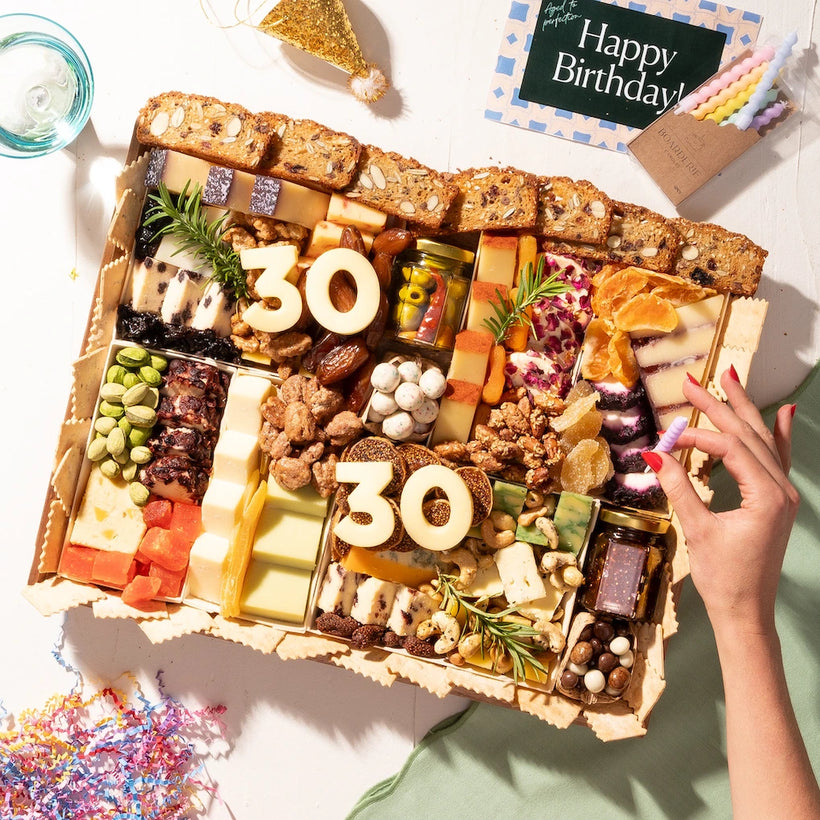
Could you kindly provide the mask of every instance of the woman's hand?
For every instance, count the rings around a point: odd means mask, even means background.
[[[785,405],[778,410],[773,434],[767,427],[731,368],[720,378],[729,403],[720,402],[692,379],[684,385],[684,393],[693,406],[705,413],[719,432],[701,429],[687,429],[678,440],[678,448],[694,447],[722,461],[738,485],[742,498],[740,508],[720,513],[711,513],[698,496],[682,466],[672,455],[653,454],[646,461],[656,470],[660,482],[680,520],[689,551],[692,579],[705,604],[714,628],[729,626],[773,630],[775,598],[785,550],[798,508],[799,496],[788,479],[791,460],[791,429],[794,405]],[[652,456],[660,456],[660,464]]]

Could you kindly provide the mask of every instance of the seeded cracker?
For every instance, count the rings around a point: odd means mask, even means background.
[[[115,316],[128,272],[128,257],[124,256],[103,267],[100,273],[100,298],[102,302],[102,309],[105,316]],[[111,330],[112,337],[115,328],[112,323]]]
[[[756,292],[768,252],[741,234],[733,233],[714,224],[693,222],[682,218],[677,218],[671,221],[681,236],[682,242],[675,261],[674,272],[683,278],[701,285],[714,288],[720,292],[741,296],[752,296]]]
[[[458,192],[444,219],[444,227],[453,232],[523,228],[531,228],[535,225],[538,211],[538,196],[536,179],[534,175],[512,168],[485,167],[468,169],[449,175],[449,180],[457,186]]]
[[[281,114],[270,112],[264,112],[259,115],[266,119],[273,133],[267,153],[257,169],[258,173],[278,177],[298,183],[313,182],[333,190],[340,190],[352,182],[361,152],[361,145],[355,138],[345,133],[335,131],[309,119],[295,120]]]
[[[262,160],[270,142],[271,130],[265,119],[236,104],[222,102],[212,97],[171,91],[149,99],[137,118],[136,138],[144,145],[177,150],[223,165],[245,170],[254,170]]]
[[[538,193],[538,214],[534,229],[537,234],[553,238],[595,244],[604,244],[609,233],[614,207],[611,199],[587,180],[576,181],[564,176],[537,177]]]
[[[450,665],[446,666],[446,677],[450,690],[465,691],[480,695],[487,700],[511,703],[515,700],[516,689],[509,677],[503,676],[494,677],[468,669],[461,669],[455,666]]]
[[[628,704],[623,701],[618,701],[598,706],[586,706],[582,714],[599,740],[608,741],[624,739],[642,736],[646,734],[647,728],[639,720]]]
[[[332,640],[326,637],[313,636],[291,633],[286,633],[281,641],[276,645],[276,652],[279,657],[284,660],[315,658],[338,654],[342,652],[348,652],[350,648],[348,642]]]
[[[342,191],[348,198],[357,200],[381,211],[428,228],[438,228],[457,193],[457,187],[446,180],[445,176],[421,164],[412,158],[406,158],[394,152],[386,152],[372,145],[363,145],[354,180]]]

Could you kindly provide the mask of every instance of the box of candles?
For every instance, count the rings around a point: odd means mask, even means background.
[[[783,123],[795,108],[784,87],[781,77],[782,69],[796,42],[797,34],[790,34],[778,48],[767,45],[745,52],[696,89],[644,130],[628,144],[628,148],[674,205],[678,205],[750,148]]]

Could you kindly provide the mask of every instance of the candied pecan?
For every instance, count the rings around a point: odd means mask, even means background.
[[[472,464],[487,472],[499,472],[505,465],[494,456],[487,452],[483,451],[478,451],[471,454],[470,459]]]
[[[286,433],[283,431],[270,441],[269,447],[266,450],[272,459],[277,460],[292,454],[292,445]]]
[[[286,405],[284,413],[284,433],[290,441],[296,444],[303,444],[314,441],[316,437],[316,423],[307,406],[302,402],[295,402]]]
[[[520,458],[522,454],[521,449],[518,444],[513,441],[504,441],[499,438],[492,442],[489,447],[489,453],[498,459],[504,462],[509,462],[514,461]]]
[[[317,389],[311,391],[311,396],[305,396],[305,400],[309,408],[311,413],[318,423],[323,423],[337,414],[341,409],[344,403],[344,396],[338,391],[328,387],[319,385],[317,381]],[[311,379],[311,384],[315,381]]]
[[[474,431],[475,440],[490,445],[495,441],[498,441],[499,437],[498,432],[492,428],[484,424],[476,424]]]
[[[512,464],[501,470],[501,475],[504,480],[513,482],[524,483],[527,470],[522,464]]]
[[[296,490],[308,485],[311,480],[311,467],[297,458],[289,457],[284,457],[271,463],[271,474],[278,484],[285,489],[292,490]]]
[[[536,469],[540,467],[544,466],[544,457],[527,451],[524,451],[522,455],[521,460],[525,467],[532,469]]]
[[[344,638],[350,638],[359,626],[358,622],[350,616],[344,617],[332,612],[323,612],[316,620],[315,625],[321,632]]]
[[[443,459],[457,463],[467,463],[469,460],[469,451],[464,443],[457,441],[446,441],[435,445],[433,449],[436,454]]]
[[[222,235],[222,240],[230,244],[233,250],[238,253],[243,249],[257,247],[257,242],[250,232],[241,226],[233,225],[226,230]]]
[[[284,428],[284,411],[286,407],[286,403],[278,396],[270,396],[260,410],[264,420],[280,430]]]
[[[245,337],[232,335],[231,340],[234,345],[239,351],[244,352],[255,353],[259,351],[259,341],[254,337],[249,338]]]
[[[362,431],[362,421],[356,414],[351,411],[342,411],[334,416],[325,426],[325,433],[330,437],[330,441],[333,446],[338,446],[342,447],[352,442]]]
[[[543,466],[528,470],[525,476],[525,483],[528,488],[533,489],[547,491],[551,490],[553,481],[549,468]]]
[[[517,405],[510,402],[505,402],[500,406],[500,410],[505,422],[505,425],[518,434],[530,434],[531,430],[527,418],[522,414]]]
[[[300,366],[300,362],[299,358],[284,360],[278,364],[277,371],[278,376],[284,380],[285,380],[299,371]]]
[[[559,437],[553,432],[550,432],[541,439],[544,446],[546,459],[549,464],[554,464],[563,459],[564,455],[560,447]]]
[[[285,380],[279,389],[279,397],[285,405],[295,402],[303,402],[305,398],[305,388],[308,380],[303,376],[296,374]]]
[[[237,336],[248,337],[252,335],[252,327],[241,319],[241,314],[237,312],[231,315],[230,320],[232,334]]]
[[[490,412],[487,425],[498,432],[507,427],[507,424],[504,416],[502,412],[499,408],[493,408]]]
[[[404,643],[404,637],[399,635],[395,632],[389,629],[385,631],[382,641],[385,647],[394,648],[401,648]]]
[[[258,439],[260,448],[264,452],[269,453],[274,441],[278,436],[281,431],[268,421],[263,421]]]
[[[385,632],[385,627],[372,624],[366,624],[359,627],[352,633],[351,640],[354,646],[361,649],[380,644]]]
[[[532,410],[532,406],[529,398],[526,395],[518,401],[517,406],[519,410],[524,417],[528,419],[530,415]]]
[[[506,427],[498,430],[498,436],[500,440],[509,442],[513,442],[517,441],[517,436],[515,432]]]
[[[410,654],[415,656],[431,658],[437,656],[431,643],[420,639],[415,636],[407,636],[404,641],[404,649]]]
[[[260,351],[276,362],[283,361],[304,355],[312,346],[312,338],[307,334],[292,330],[276,334],[270,334],[257,331],[257,336],[260,342]]]
[[[546,454],[546,449],[543,443],[531,435],[524,435],[518,438],[518,444],[522,450],[535,456],[541,457]]]
[[[535,407],[548,413],[554,415],[562,413],[566,407],[565,402],[560,398],[547,392],[535,392],[532,397],[532,401]]]
[[[532,435],[538,438],[542,437],[548,429],[548,420],[546,414],[541,410],[536,408],[529,414],[529,421],[532,432]]]
[[[318,461],[311,465],[311,484],[318,494],[323,498],[327,498],[335,491],[338,486],[336,479],[336,465],[338,462],[338,456],[332,453],[324,456]]]
[[[299,456],[301,460],[310,465],[319,460],[324,453],[325,447],[324,443],[320,442],[315,442],[304,448]]]

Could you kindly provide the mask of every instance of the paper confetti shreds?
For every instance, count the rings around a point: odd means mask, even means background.
[[[42,709],[21,713],[16,729],[0,733],[0,816],[24,820],[39,818],[87,818],[119,820],[170,820],[203,816],[206,806],[201,796],[216,796],[216,789],[209,783],[197,750],[203,739],[224,737],[220,716],[225,710],[221,706],[192,711],[170,697],[163,696],[154,704],[137,692],[138,705],[130,705],[125,694],[108,687],[85,699],[80,693],[53,696]]]

